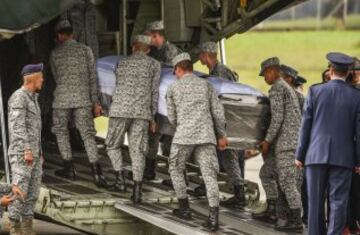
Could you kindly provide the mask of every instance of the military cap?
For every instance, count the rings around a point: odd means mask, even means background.
[[[290,76],[295,79],[297,78],[298,71],[291,67],[286,65],[282,64],[280,67],[281,72],[289,76]]]
[[[67,20],[63,20],[59,21],[55,27],[55,32],[57,33],[61,31],[61,30],[68,29],[72,29],[72,27],[71,23]]]
[[[164,25],[163,21],[159,20],[160,21],[156,21],[148,23],[146,27],[146,31],[157,31],[164,30]]]
[[[278,57],[272,57],[267,59],[261,63],[261,69],[259,75],[260,76],[264,76],[264,72],[268,67],[275,66],[280,66],[280,61]]]
[[[304,84],[307,83],[307,79],[305,79],[305,78],[301,76],[297,76],[296,80],[295,78],[295,83],[294,84],[295,86],[299,86]]]
[[[205,42],[201,44],[200,48],[200,52],[217,53],[218,51],[218,47],[216,42],[208,41],[209,42]]]
[[[189,54],[187,53],[182,53],[174,57],[172,61],[172,65],[175,67],[179,62],[185,61],[188,60],[186,61],[191,61],[191,58]]]
[[[22,69],[21,74],[22,76],[26,76],[34,73],[42,72],[43,70],[43,63],[38,63],[40,64],[31,64],[25,65]]]
[[[345,54],[337,52],[331,52],[326,55],[326,57],[333,68],[337,69],[338,70],[345,71],[349,70],[351,65],[353,65],[354,61],[355,60],[351,57]]]
[[[132,43],[133,43],[137,42],[145,44],[150,46],[151,44],[151,37],[146,35],[137,35],[133,38]]]

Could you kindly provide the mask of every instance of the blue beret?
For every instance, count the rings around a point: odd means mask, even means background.
[[[24,76],[39,72],[42,72],[43,70],[43,63],[38,63],[40,64],[29,64],[23,67],[22,72],[21,70],[21,75]]]
[[[351,57],[345,54],[337,52],[331,52],[326,55],[326,57],[330,63],[333,68],[340,70],[349,70],[350,66],[353,65],[354,61],[355,60]]]

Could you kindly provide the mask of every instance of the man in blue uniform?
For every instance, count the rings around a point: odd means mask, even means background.
[[[313,86],[309,90],[304,110],[301,130],[297,149],[295,162],[298,167],[306,166],[306,172],[309,203],[309,235],[321,235],[323,234],[334,235],[342,234],[346,222],[347,208],[352,176],[353,171],[360,173],[360,123],[360,92],[346,84],[345,80],[349,72],[349,68],[353,63],[353,59],[345,54],[339,53],[330,53],[326,56],[330,63],[330,74],[331,80],[325,84]],[[324,210],[326,190],[329,194],[330,214],[328,217],[328,225],[326,228]]]

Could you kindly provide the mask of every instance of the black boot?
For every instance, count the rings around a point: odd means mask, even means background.
[[[290,216],[290,217],[286,223],[284,225],[276,226],[275,229],[279,231],[287,232],[302,233],[303,231],[303,226],[301,218],[301,209],[291,209]]]
[[[142,202],[142,182],[140,181],[134,181],[133,194],[131,197],[131,201],[132,200],[134,204],[138,204]]]
[[[144,179],[149,180],[154,180],[156,176],[156,159],[148,158],[147,159],[146,157],[145,162]]]
[[[178,199],[179,207],[178,209],[174,209],[173,212],[174,215],[182,219],[186,220],[190,220],[192,219],[191,210],[190,210],[188,198],[184,198],[186,199]]]
[[[93,175],[94,183],[97,187],[103,188],[108,187],[108,184],[105,178],[105,177],[102,172],[102,169],[99,163],[92,163],[91,166],[91,170]]]
[[[111,191],[120,192],[126,192],[127,190],[126,182],[125,177],[125,175],[123,171],[120,171],[115,173],[116,179],[114,184],[109,187],[110,192]]]
[[[254,213],[252,214],[252,218],[258,220],[271,223],[276,223],[277,220],[276,215],[276,200],[267,200],[267,208],[264,212],[258,213]]]
[[[64,168],[60,170],[56,170],[55,173],[55,175],[63,178],[69,179],[75,181],[76,179],[76,173],[74,165],[72,161],[71,160],[69,161],[64,160]]]
[[[207,221],[204,225],[204,227],[206,227],[210,229],[212,231],[217,231],[219,227],[219,207],[210,207],[209,216]]]
[[[204,184],[200,184],[199,186],[194,189],[193,196],[200,197],[206,196],[206,188]]]
[[[244,209],[246,202],[245,203],[245,198],[244,185],[235,185],[234,188],[234,196],[225,201],[221,202],[220,205],[226,207],[236,209]]]

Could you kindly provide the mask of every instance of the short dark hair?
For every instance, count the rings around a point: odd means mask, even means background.
[[[185,71],[193,72],[193,64],[192,62],[188,60],[185,60],[180,62],[174,67],[178,67]]]
[[[57,31],[57,35],[60,34],[66,35],[69,36],[73,34],[73,28],[71,27],[67,27],[60,29]]]
[[[348,75],[349,71],[349,69],[340,69],[336,68],[333,66],[331,66],[334,72],[337,76],[343,77]]]

